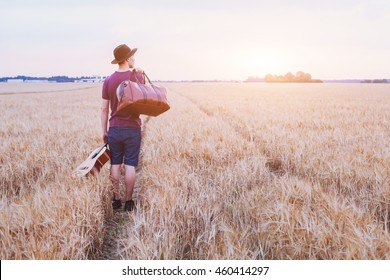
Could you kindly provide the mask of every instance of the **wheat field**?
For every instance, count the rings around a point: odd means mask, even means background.
[[[356,84],[278,84],[248,83],[167,83],[171,110],[156,118],[143,116],[141,159],[137,172],[135,197],[137,210],[129,213],[111,210],[111,191],[108,163],[98,176],[91,178],[72,178],[71,172],[94,149],[100,145],[100,107],[101,85],[65,84],[16,85],[0,84],[1,117],[0,130],[0,217],[1,259],[390,259],[390,87],[386,85]]]

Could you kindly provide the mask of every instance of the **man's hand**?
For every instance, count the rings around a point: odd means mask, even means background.
[[[104,143],[107,143],[108,139],[108,136],[107,132],[106,132],[102,134],[102,139]]]

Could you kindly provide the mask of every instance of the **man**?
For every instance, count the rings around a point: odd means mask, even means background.
[[[102,95],[101,117],[102,131],[102,140],[106,143],[108,142],[111,153],[111,163],[110,178],[113,185],[114,192],[112,205],[113,209],[118,209],[122,207],[119,187],[119,183],[121,172],[121,167],[124,162],[125,166],[125,211],[132,211],[134,208],[134,202],[132,199],[133,191],[136,178],[135,168],[138,164],[141,142],[141,120],[139,115],[133,115],[121,114],[117,112],[118,101],[116,95],[116,90],[119,84],[125,80],[140,81],[144,82],[142,75],[143,71],[140,69],[135,69],[135,75],[131,70],[135,64],[134,55],[138,48],[130,49],[127,45],[123,44],[115,48],[113,52],[115,59],[110,63],[118,65],[118,70],[105,79],[103,84]],[[107,131],[109,108],[111,109],[111,115],[109,121],[109,130]]]

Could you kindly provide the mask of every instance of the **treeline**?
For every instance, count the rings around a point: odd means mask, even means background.
[[[316,79],[312,79],[311,75],[309,73],[305,73],[301,71],[298,71],[295,75],[290,72],[284,75],[275,75],[267,74],[263,79],[267,82],[277,82],[296,83],[321,83],[324,81]]]
[[[371,80],[367,79],[360,82],[363,83],[388,83],[387,79],[377,79]]]
[[[61,76],[41,77],[35,77],[19,75],[15,77],[2,77],[0,78],[0,82],[6,82],[9,80],[23,80],[24,82],[27,81],[33,81],[46,80],[50,82],[62,82],[60,83],[69,82],[74,82],[78,80],[85,79],[91,79],[94,77],[85,76],[79,77],[73,78],[75,77]]]
[[[262,78],[258,76],[252,76],[248,77],[245,81],[246,82],[264,82],[264,78]]]

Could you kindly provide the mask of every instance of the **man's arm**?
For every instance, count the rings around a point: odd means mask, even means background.
[[[107,133],[108,118],[109,110],[109,100],[103,99],[102,100],[101,113],[101,117],[102,135],[102,139],[104,143],[107,143],[108,138]]]

